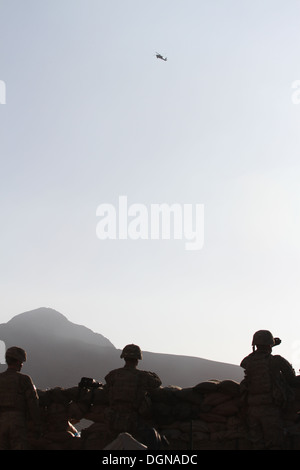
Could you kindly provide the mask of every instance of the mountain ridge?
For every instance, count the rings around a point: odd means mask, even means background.
[[[111,370],[123,366],[124,362],[120,358],[121,351],[114,346],[109,340],[99,333],[95,333],[87,327],[70,322],[64,315],[48,307],[42,307],[16,315],[6,323],[0,324],[0,338],[5,344],[6,348],[15,345],[23,348],[27,351],[28,359],[24,365],[22,371],[31,376],[37,388],[68,387],[76,385],[83,376],[88,376],[104,383],[106,374]],[[193,386],[202,381],[214,378],[219,379],[230,379],[238,381],[242,380],[242,371],[239,366],[191,356],[183,356],[172,354],[156,353],[143,350],[143,359],[139,364],[139,368],[156,372],[160,377],[164,386],[175,385],[182,387],[188,387]],[[5,365],[1,365],[0,370],[4,370]]]
[[[85,341],[102,346],[114,347],[114,345],[106,338],[102,335],[91,330],[83,325],[76,324],[68,320],[66,316],[51,308],[47,307],[41,307],[36,309],[24,312],[16,315],[6,323],[0,325],[0,331],[5,331],[5,335],[9,335],[11,329],[12,333],[17,336],[21,335],[22,337],[30,335],[32,337],[36,335],[44,339],[50,335],[55,333],[56,337],[61,337],[65,340],[69,338],[73,340],[76,339]]]

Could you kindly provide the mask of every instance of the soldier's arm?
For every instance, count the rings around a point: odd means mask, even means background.
[[[30,377],[26,375],[24,375],[24,389],[25,397],[27,408],[28,411],[31,419],[35,425],[39,427],[40,423],[39,400],[39,399],[36,388],[33,383]]]
[[[246,369],[249,363],[249,361],[253,355],[253,353],[250,354],[243,359],[240,364],[240,367],[244,368],[245,369]]]
[[[279,356],[274,356],[274,359],[279,367],[285,379],[291,386],[295,386],[299,387],[300,385],[300,377],[297,377],[293,368],[291,364],[285,359],[281,356],[277,355]]]
[[[109,386],[112,385],[113,382],[115,377],[115,370],[110,371],[105,377],[105,381],[107,383],[103,385],[105,386]]]
[[[151,390],[157,388],[162,384],[161,380],[156,373],[152,372],[148,372],[147,375],[148,375],[147,379],[148,385],[148,389]]]

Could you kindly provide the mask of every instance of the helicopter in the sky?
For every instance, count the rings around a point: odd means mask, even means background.
[[[164,61],[167,61],[167,57],[163,57],[160,53],[156,52],[156,58],[160,59]]]

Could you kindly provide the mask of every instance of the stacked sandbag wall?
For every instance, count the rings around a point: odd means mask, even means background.
[[[151,394],[153,406],[154,419],[160,432],[166,436],[172,449],[236,449],[248,448],[249,444],[246,439],[246,431],[242,411],[240,389],[240,385],[236,382],[229,380],[222,381],[212,380],[197,385],[191,388],[181,389],[177,387],[168,387],[157,390]]]
[[[247,436],[245,409],[239,383],[231,380],[210,380],[189,388],[182,388],[175,386],[161,387],[150,393],[152,416],[152,425],[168,439],[170,450],[217,450],[228,449],[245,450],[252,448]],[[39,391],[41,412],[43,424],[43,438],[34,445],[49,449],[79,449],[88,450],[101,449],[108,444],[107,438],[106,419],[109,408],[108,398],[105,388],[100,384],[95,388],[83,388],[78,386],[67,389],[57,388],[44,391]],[[291,410],[287,414],[286,429],[287,435],[293,432],[293,446],[300,449],[300,439],[295,438],[300,432],[297,412],[300,408],[300,392]],[[81,434],[81,439],[77,437],[76,424],[82,420],[88,420],[92,422]]]

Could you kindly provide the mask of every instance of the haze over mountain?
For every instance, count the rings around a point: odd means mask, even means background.
[[[23,348],[27,351],[28,359],[23,368],[23,372],[30,375],[37,387],[43,389],[57,386],[68,387],[76,385],[82,376],[92,377],[103,383],[105,375],[112,369],[123,366],[123,362],[120,358],[120,351],[108,339],[84,326],[72,323],[62,314],[50,308],[39,308],[15,316],[8,322],[0,325],[0,338],[5,344],[6,348],[15,345]],[[184,387],[192,386],[202,381],[214,378],[221,379],[231,379],[239,381],[243,378],[242,369],[238,366],[195,357],[156,353],[143,351],[143,359],[139,364],[139,368],[154,371],[160,376],[164,386],[172,384]],[[5,369],[6,365],[0,365],[1,371]]]

